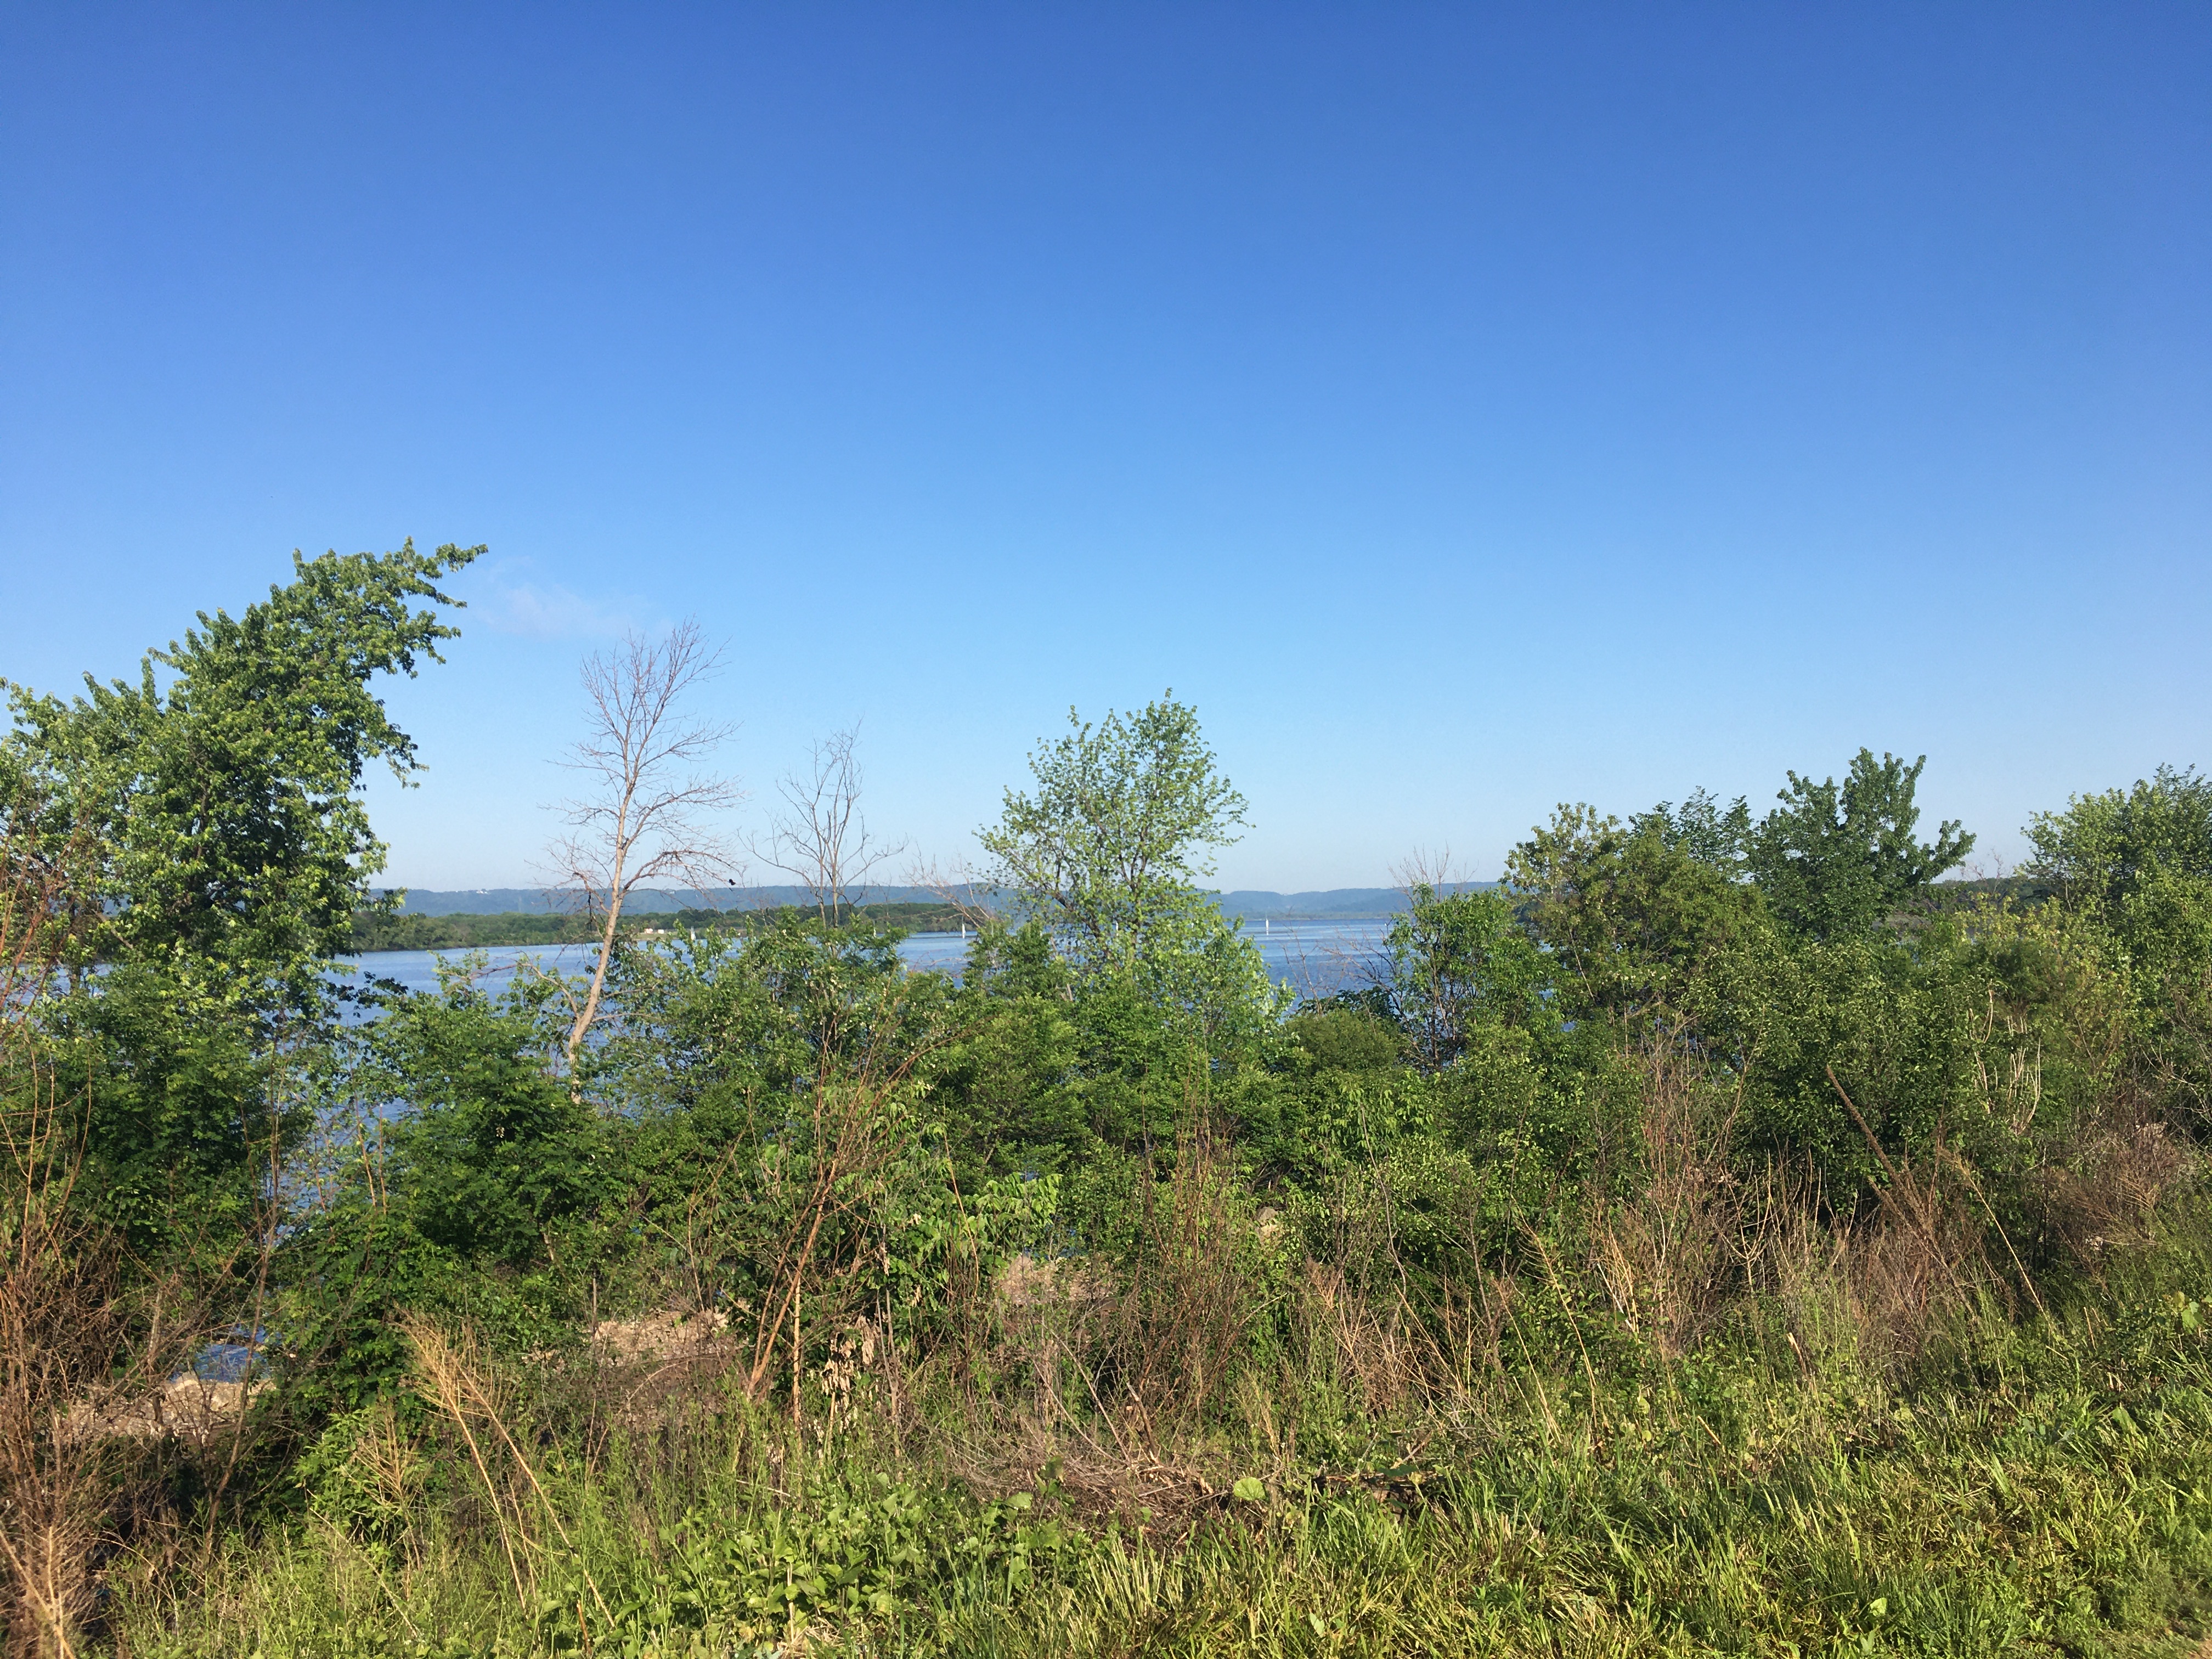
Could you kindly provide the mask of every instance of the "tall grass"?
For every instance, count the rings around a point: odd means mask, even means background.
[[[1182,1353],[1189,1335],[1139,1287],[1028,1286],[976,1343],[892,1371],[884,1351],[811,1378],[800,1413],[751,1400],[741,1354],[609,1434],[597,1454],[550,1430],[552,1395],[459,1339],[416,1332],[431,1417],[412,1430],[386,1412],[319,1466],[301,1519],[229,1540],[191,1582],[125,1565],[112,1573],[117,1646],[136,1655],[510,1653],[1540,1654],[2172,1653],[2212,1615],[2212,1229],[2195,1200],[2170,1194],[2154,1239],[2045,1311],[2017,1315],[1989,1272],[1946,1297],[1896,1261],[1911,1222],[1816,1224],[1797,1202],[1740,1232],[1734,1290],[1703,1312],[1693,1345],[1596,1270],[1572,1267],[1522,1291],[1494,1344],[1412,1338],[1407,1308],[1349,1290],[1340,1269],[1261,1274],[1271,1224],[1208,1187],[1203,1159],[1164,1199],[1159,1277],[1184,1274],[1192,1308],[1220,1309],[1223,1277],[1249,1265],[1231,1318],[1246,1363],[1209,1383],[1217,1348],[1199,1346],[1188,1377],[1218,1408],[1161,1394],[1131,1346]],[[641,1359],[601,1356],[583,1386],[630,1388]],[[1904,1352],[1899,1310],[1920,1297],[1927,1316]],[[1615,1217],[1587,1249],[1626,1252]]]

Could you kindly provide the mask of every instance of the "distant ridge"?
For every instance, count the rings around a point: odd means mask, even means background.
[[[1392,915],[1405,908],[1405,897],[1398,889],[1377,887],[1316,890],[1290,894],[1244,889],[1218,895],[1218,903],[1226,915],[1254,919],[1284,920],[1350,919]],[[402,912],[434,917],[457,915],[544,914],[560,908],[544,889],[508,887],[468,890],[406,889]],[[633,895],[627,908],[646,913],[666,912],[707,904],[730,909],[752,909],[810,902],[806,891],[793,885],[731,889],[703,896],[693,891],[641,891]],[[933,903],[941,897],[933,889],[908,886],[880,886],[854,896],[861,902],[880,903]],[[1475,890],[1496,886],[1495,882],[1451,883],[1451,891]]]
[[[545,914],[570,908],[543,888],[495,888],[468,890],[434,890],[415,888],[404,890],[402,912],[432,916],[469,914]],[[703,894],[693,890],[634,891],[625,908],[645,913],[663,913],[690,908],[714,908],[738,910],[768,908],[812,902],[805,889],[795,886],[732,888]],[[870,887],[856,898],[866,903],[937,903],[942,896],[933,889],[903,886]]]
[[[1220,894],[1217,902],[1225,915],[1255,919],[1285,920],[1350,919],[1395,915],[1407,908],[1405,894],[1397,888],[1353,888],[1299,892],[1287,895],[1269,891],[1241,890]],[[1498,884],[1489,882],[1447,883],[1447,891],[1456,892],[1489,889]]]

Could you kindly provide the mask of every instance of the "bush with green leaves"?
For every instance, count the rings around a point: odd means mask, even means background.
[[[456,604],[439,586],[483,551],[450,545],[421,555],[410,544],[390,554],[295,557],[293,580],[235,617],[220,610],[143,662],[137,681],[86,679],[84,694],[69,700],[9,686],[12,727],[0,741],[0,830],[27,812],[41,838],[85,848],[91,872],[73,897],[90,923],[72,936],[69,988],[47,1016],[58,1060],[86,1109],[76,1201],[128,1235],[137,1258],[150,1266],[193,1251],[227,1256],[264,1199],[268,1164],[312,1123],[307,1101],[344,997],[326,971],[344,950],[385,856],[358,792],[369,768],[381,763],[404,781],[420,766],[414,744],[370,687],[379,675],[412,674],[459,633],[433,607]]]

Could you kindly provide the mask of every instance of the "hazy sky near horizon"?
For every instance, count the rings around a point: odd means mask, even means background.
[[[1768,800],[1788,768],[1839,773],[1859,744],[1929,757],[1923,802],[2009,858],[2029,813],[2170,763],[2212,763],[2212,9],[2201,5],[1524,5],[113,6],[8,3],[0,29],[0,675],[48,690],[123,673],[204,609],[243,607],[307,551],[487,542],[448,661],[391,694],[429,767],[418,790],[371,789],[396,881],[436,888],[524,882],[568,781],[550,763],[578,727],[580,656],[691,612],[729,649],[708,711],[742,723],[728,759],[759,798],[820,733],[861,720],[872,819],[951,860],[1067,710],[1133,706],[1170,687],[1194,702],[1256,825],[1221,861],[1223,885],[1288,890],[1380,883],[1408,849],[1449,848],[1476,877],[1562,799],[1632,811],[1698,787]]]

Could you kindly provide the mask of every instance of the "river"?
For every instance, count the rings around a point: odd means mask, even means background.
[[[1378,954],[1390,922],[1386,918],[1336,921],[1278,921],[1247,926],[1245,932],[1259,947],[1272,979],[1289,983],[1301,997],[1323,996],[1370,982],[1376,976]],[[549,969],[571,973],[585,971],[592,957],[592,946],[501,946],[485,951],[490,967],[483,982],[490,990],[503,988],[524,957],[534,957]],[[412,990],[434,990],[440,955],[458,958],[461,952],[376,951],[349,959],[366,972],[397,981]],[[899,955],[910,969],[959,972],[970,942],[957,933],[916,933],[900,942]]]

